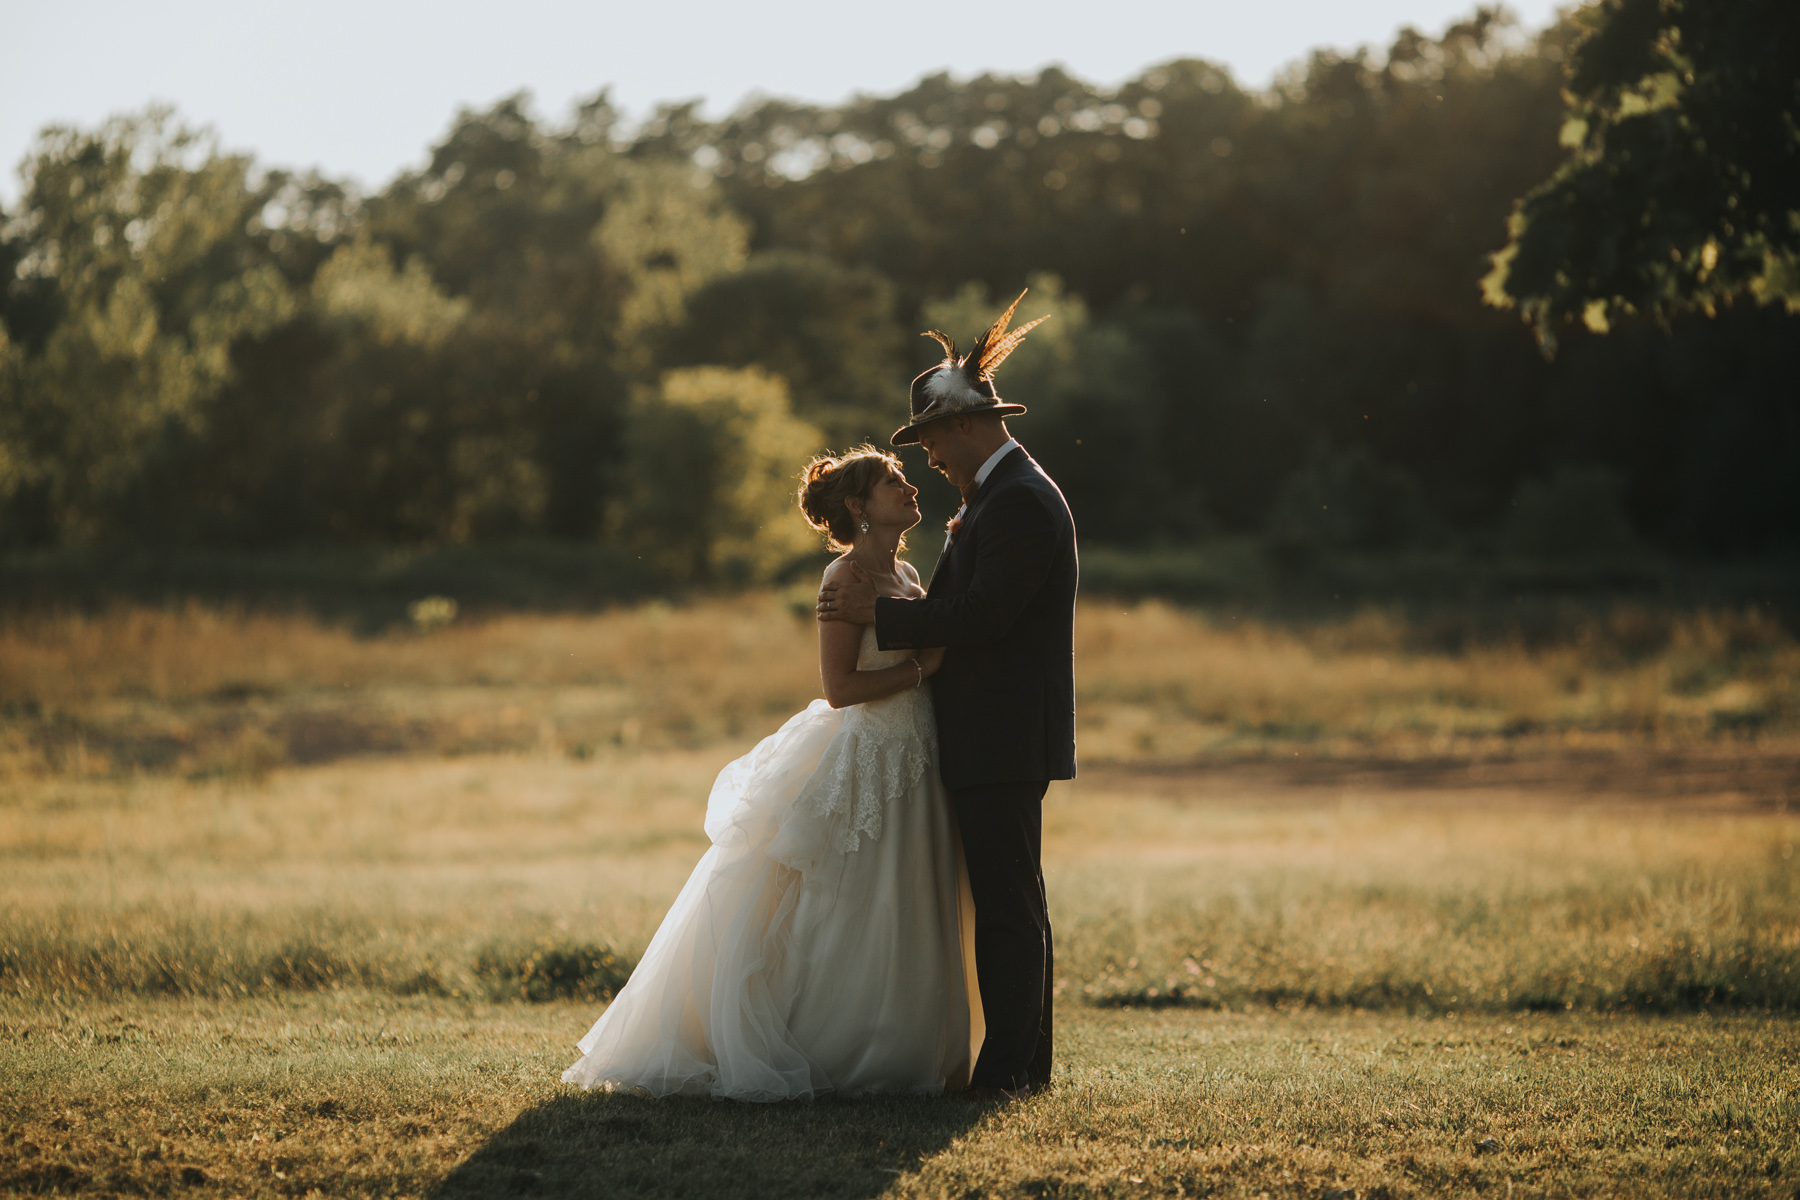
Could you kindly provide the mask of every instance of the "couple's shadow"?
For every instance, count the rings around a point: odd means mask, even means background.
[[[974,1126],[983,1116],[977,1107],[953,1097],[826,1100],[809,1103],[755,1104],[685,1099],[650,1100],[603,1093],[569,1093],[526,1110],[449,1175],[437,1194],[442,1196],[775,1197],[874,1197]]]

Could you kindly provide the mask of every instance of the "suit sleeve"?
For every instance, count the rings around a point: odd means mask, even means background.
[[[937,599],[878,598],[875,625],[879,645],[885,649],[977,645],[1003,639],[1042,585],[1054,564],[1058,532],[1051,516],[1030,489],[1020,487],[995,495],[982,513],[970,586],[959,595]]]

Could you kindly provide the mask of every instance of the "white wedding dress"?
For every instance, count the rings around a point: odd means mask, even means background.
[[[838,711],[817,700],[720,773],[710,795],[704,827],[712,844],[680,893],[628,982],[579,1044],[583,1056],[561,1076],[566,1083],[660,1096],[678,1094],[763,1101],[878,1092],[927,1093],[964,1087],[983,1035],[973,958],[973,914],[955,823],[936,767],[936,736],[928,687]],[[868,671],[898,664],[908,653],[878,650],[872,627],[864,631],[857,667]]]

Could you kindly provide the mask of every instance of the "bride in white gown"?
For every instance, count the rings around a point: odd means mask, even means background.
[[[973,956],[973,912],[953,815],[938,776],[931,693],[922,683],[941,662],[942,651],[879,651],[872,627],[820,624],[821,673],[828,699],[815,701],[717,776],[704,823],[711,845],[680,893],[628,982],[579,1044],[582,1055],[561,1077],[586,1088],[766,1101],[876,1092],[930,1093],[964,1088],[983,1035]],[[865,447],[809,465],[799,499],[807,519],[845,553],[827,569],[827,579],[855,564],[887,595],[922,595],[916,572],[895,556],[902,534],[919,520],[916,495],[893,456]]]

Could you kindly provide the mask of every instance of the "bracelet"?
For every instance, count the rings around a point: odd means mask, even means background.
[[[913,661],[918,672],[918,677],[914,684],[915,688],[921,686],[924,678],[922,664],[919,659],[915,657]]]

